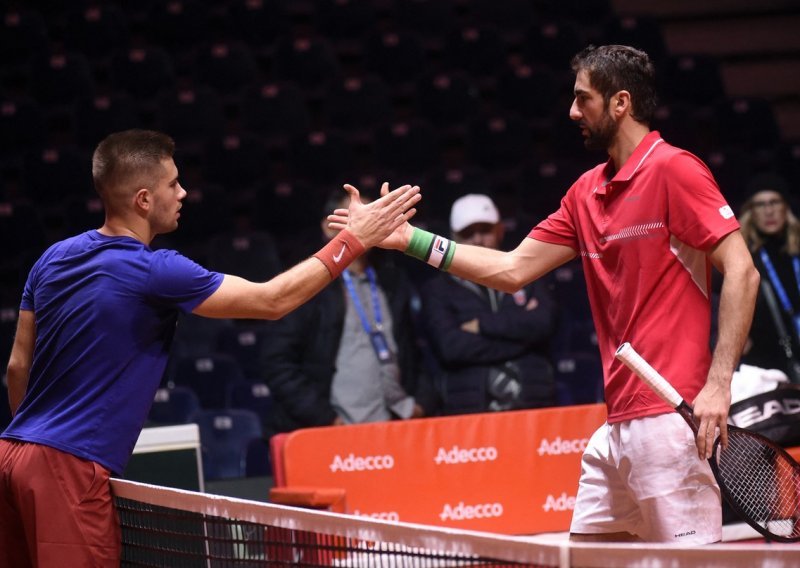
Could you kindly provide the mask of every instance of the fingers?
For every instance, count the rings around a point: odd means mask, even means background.
[[[714,442],[717,436],[718,428],[715,421],[708,421],[704,419],[699,426],[696,441],[698,452],[698,457],[702,459],[707,459],[711,458],[713,449]],[[721,443],[727,446],[727,430],[726,426],[723,422],[720,429]]]

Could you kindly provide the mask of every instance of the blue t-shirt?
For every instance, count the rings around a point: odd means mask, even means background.
[[[55,244],[47,250],[32,268],[24,289],[21,310],[34,310],[36,322],[36,342],[27,391],[18,411],[1,437],[43,444],[99,463],[117,474],[124,470],[148,413],[165,368],[179,310],[190,312],[212,294],[220,285],[225,276],[207,270],[175,251],[155,250],[130,237],[107,237],[96,231],[89,231]]]

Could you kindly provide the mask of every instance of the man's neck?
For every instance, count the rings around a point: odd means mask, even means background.
[[[128,223],[123,220],[116,217],[107,217],[102,227],[98,229],[98,232],[106,236],[125,236],[133,238],[147,245],[149,245],[155,235],[151,235],[148,229],[144,231],[134,226],[134,224]]]
[[[619,172],[629,158],[644,138],[650,131],[648,126],[637,122],[631,121],[631,122],[621,126],[611,146],[607,151],[614,164],[615,168],[615,172]]]

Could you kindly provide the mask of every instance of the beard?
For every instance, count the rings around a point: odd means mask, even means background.
[[[610,146],[617,133],[620,125],[607,114],[604,114],[599,124],[595,127],[590,127],[584,124],[584,126],[587,130],[588,134],[584,141],[585,147],[590,150],[607,150]]]

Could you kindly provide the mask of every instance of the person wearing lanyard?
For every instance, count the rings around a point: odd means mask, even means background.
[[[777,368],[787,373],[794,382],[800,381],[797,365],[800,360],[800,222],[792,211],[787,199],[788,185],[782,178],[771,174],[764,174],[752,180],[750,185],[752,193],[743,206],[741,218],[741,229],[762,277],[762,282],[747,346],[741,362],[764,368]]]
[[[432,382],[424,371],[411,307],[416,293],[406,275],[394,262],[392,255],[379,252],[378,256],[362,255],[341,276],[338,286],[335,282],[313,302],[302,307],[285,319],[272,325],[271,340],[266,342],[262,355],[262,377],[270,388],[274,402],[270,426],[274,433],[291,431],[303,427],[372,422],[428,416],[436,412],[438,404]],[[341,196],[333,194],[323,210],[326,214],[341,206]],[[323,232],[329,240],[335,233],[321,219]]]

